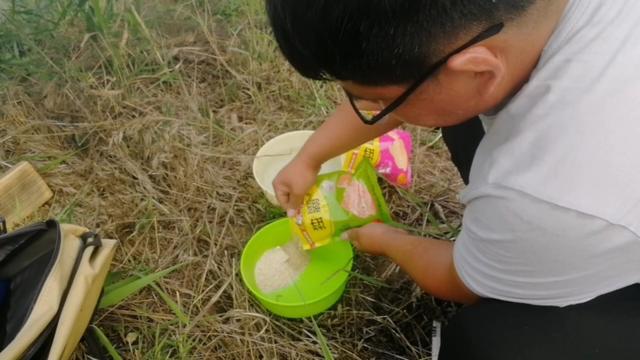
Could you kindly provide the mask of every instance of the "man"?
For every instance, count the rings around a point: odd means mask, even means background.
[[[632,339],[640,328],[640,196],[640,80],[640,2],[591,0],[367,0],[267,0],[267,8],[274,34],[285,57],[303,75],[312,79],[338,81],[349,98],[314,134],[297,157],[275,178],[274,187],[280,204],[293,215],[315,178],[321,163],[404,123],[444,129],[445,137],[463,177],[469,176],[469,184],[460,197],[466,206],[462,231],[455,244],[416,237],[377,223],[348,233],[356,248],[372,254],[387,256],[400,265],[424,290],[440,298],[468,304],[444,330],[441,359],[631,359],[640,356],[640,346]],[[465,120],[480,115],[483,124]]]

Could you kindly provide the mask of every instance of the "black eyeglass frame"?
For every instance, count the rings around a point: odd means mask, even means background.
[[[383,109],[370,119],[366,118],[360,111],[355,103],[356,98],[345,89],[344,90],[349,101],[355,112],[362,121],[367,125],[373,125],[377,123],[394,111],[404,103],[421,85],[452,57],[472,46],[498,34],[504,29],[504,23],[498,23],[488,28],[469,41],[454,50],[427,68],[425,72],[397,98],[390,104]]]

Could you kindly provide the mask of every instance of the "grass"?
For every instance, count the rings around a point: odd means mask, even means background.
[[[0,1],[0,8],[9,3],[0,30],[0,171],[26,158],[39,168],[56,197],[32,219],[54,217],[81,224],[121,241],[112,269],[127,280],[186,264],[114,306],[99,312],[95,324],[124,359],[313,359],[332,356],[338,359],[429,359],[431,320],[444,320],[456,309],[452,304],[436,301],[423,293],[388,260],[359,256],[345,296],[332,310],[311,320],[288,321],[266,313],[243,287],[237,270],[243,244],[259,227],[283,213],[267,203],[251,177],[252,156],[263,142],[285,131],[317,127],[342,95],[332,84],[308,82],[295,74],[281,58],[270,35],[260,0],[156,0],[50,0]],[[435,130],[411,129],[416,143],[415,186],[407,194],[384,188],[396,219],[426,234],[449,239],[456,235],[461,211],[454,193],[460,184]]]

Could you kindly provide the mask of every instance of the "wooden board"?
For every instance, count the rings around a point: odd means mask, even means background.
[[[6,219],[8,227],[19,222],[34,212],[53,196],[52,192],[33,166],[27,162],[21,162],[12,168],[0,178],[0,215]]]

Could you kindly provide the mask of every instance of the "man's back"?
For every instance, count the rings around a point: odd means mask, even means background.
[[[640,207],[640,66],[640,3],[628,0],[614,2],[575,0],[570,3],[560,24],[547,46],[530,80],[512,100],[495,115],[483,117],[488,131],[476,154],[469,187],[461,197],[468,206],[465,216],[463,231],[456,245],[456,267],[462,278],[472,290],[486,296],[541,305],[565,305],[586,301],[596,296],[640,281]]]

